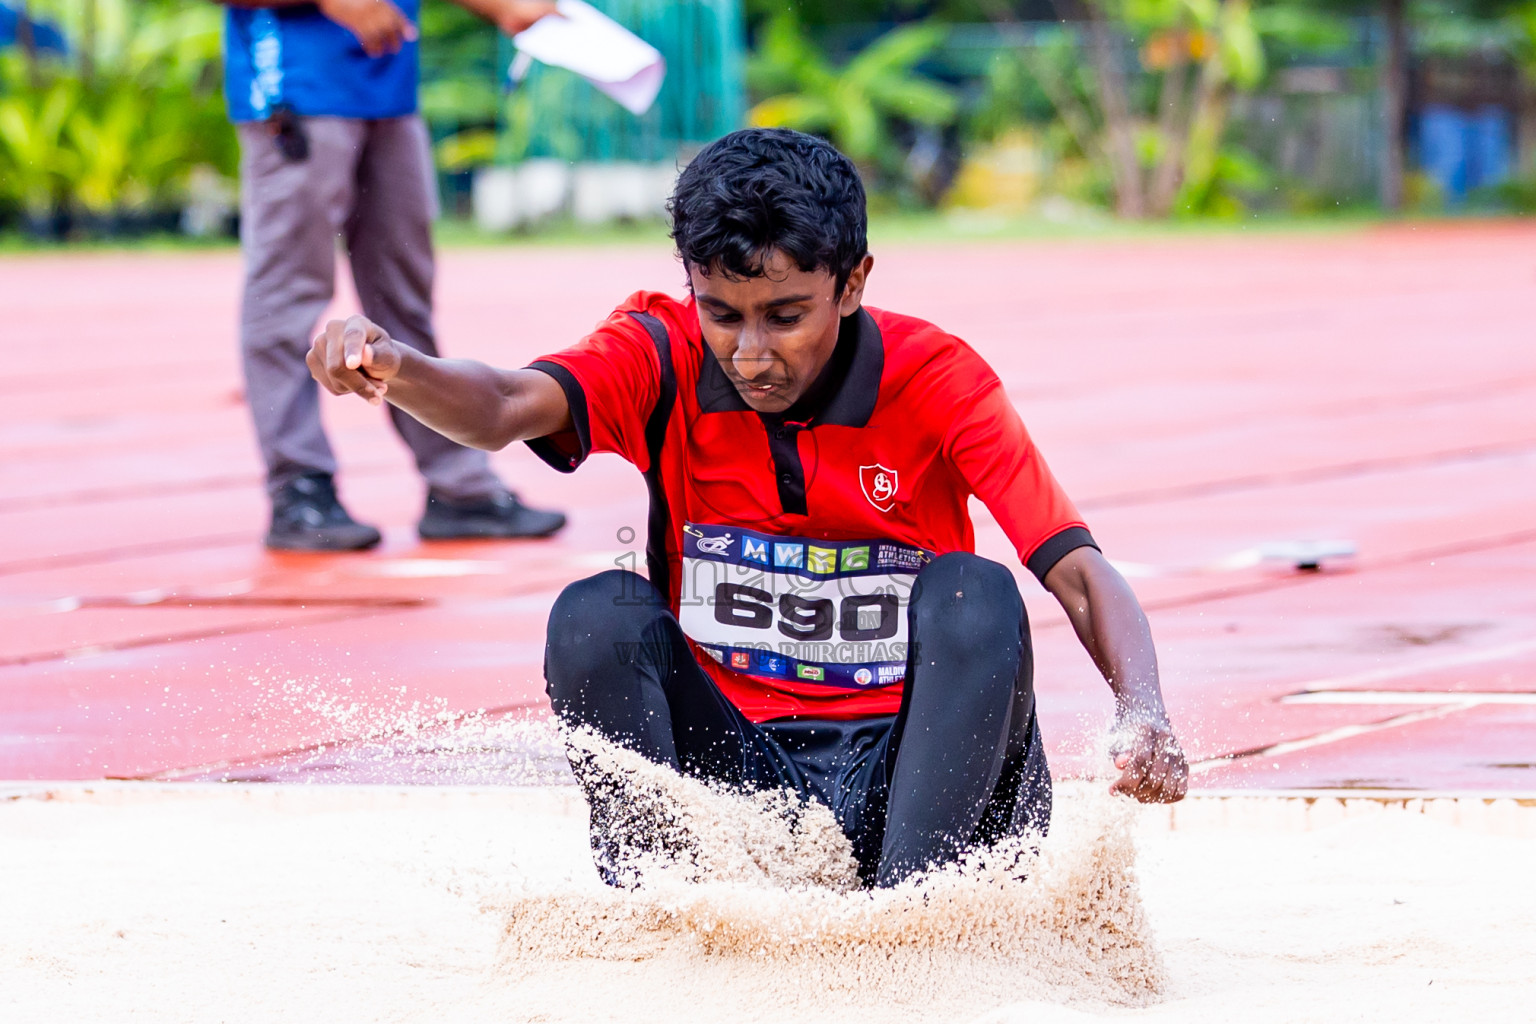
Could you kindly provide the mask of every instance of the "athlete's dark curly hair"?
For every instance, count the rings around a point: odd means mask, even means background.
[[[747,129],[731,133],[707,145],[681,173],[668,207],[672,217],[672,236],[682,261],[706,274],[718,272],[731,279],[761,276],[764,256],[778,249],[804,271],[827,270],[834,275],[838,295],[867,251],[866,193],[853,162],[823,139],[787,129]]]

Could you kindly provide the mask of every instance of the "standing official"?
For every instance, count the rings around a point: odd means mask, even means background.
[[[379,530],[353,519],[338,500],[333,479],[337,463],[320,421],[317,390],[304,363],[311,332],[334,292],[337,239],[345,246],[362,308],[394,338],[429,356],[437,353],[432,321],[433,254],[430,229],[437,208],[428,134],[417,111],[418,57],[416,18],[420,0],[222,0],[227,6],[226,99],[241,142],[241,237],[245,260],[241,340],[246,392],[266,470],[273,515],[265,545],[274,549],[359,550],[379,543]],[[528,508],[495,476],[485,452],[461,446],[393,408],[390,416],[429,488],[418,532],[426,539],[538,537],[563,527],[564,515]],[[523,0],[454,0],[512,35],[554,12],[553,4]]]

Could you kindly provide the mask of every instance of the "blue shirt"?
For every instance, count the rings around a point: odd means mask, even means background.
[[[354,34],[322,15],[314,5],[274,8],[230,8],[226,15],[225,92],[230,119],[236,122],[265,120],[275,106],[286,105],[301,115],[369,119],[403,116],[416,112],[419,63],[417,43],[405,43],[397,54],[369,57]],[[420,0],[392,0],[413,23],[418,20]]]

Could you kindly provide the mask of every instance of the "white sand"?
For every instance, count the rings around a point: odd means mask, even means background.
[[[1536,808],[1471,801],[1430,808],[1470,819],[1472,828],[1399,807],[1341,821],[1340,802],[1193,799],[1178,812],[1138,811],[1136,872],[1148,933],[1133,908],[1137,891],[1111,891],[1132,878],[1105,802],[1068,785],[1033,893],[999,894],[1000,917],[958,937],[1020,935],[1036,956],[1009,987],[1005,952],[954,950],[956,924],[985,907],[963,885],[936,899],[884,897],[791,894],[708,878],[693,894],[618,895],[595,882],[586,847],[583,805],[574,790],[124,784],[21,787],[0,804],[0,1021],[257,1021],[317,1019],[427,1021],[986,1021],[990,1024],[1111,1019],[1183,1021],[1530,1020],[1536,1000]],[[798,934],[801,954],[703,948],[700,910],[725,907],[740,935]],[[1053,975],[1094,955],[1084,938],[1109,922],[1126,930],[1105,945],[1117,970],[1142,970],[1153,991],[1137,992],[1133,980]],[[1052,857],[1050,842],[1101,858],[1075,875]],[[835,914],[797,911],[817,899]]]

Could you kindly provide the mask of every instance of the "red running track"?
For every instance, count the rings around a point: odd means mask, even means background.
[[[1154,240],[879,245],[868,301],[929,318],[972,342],[999,370],[1038,441],[1109,554],[1126,569],[1152,616],[1170,706],[1205,787],[1536,791],[1536,282],[1536,225],[1511,223]],[[239,268],[235,253],[29,256],[0,259],[0,453],[0,778],[207,777],[466,780],[454,761],[494,772],[529,758],[486,722],[544,710],[539,661],[544,614],[561,585],[623,556],[622,529],[644,530],[644,491],[637,473],[608,456],[562,478],[519,449],[495,457],[527,498],[571,510],[570,530],[550,542],[421,545],[413,535],[420,485],[377,411],[355,401],[326,402],[350,508],[388,528],[383,549],[356,556],[271,556],[258,546],[267,515],[240,391],[233,336]],[[440,331],[450,352],[516,365],[577,338],[634,288],[676,288],[681,276],[663,243],[644,248],[452,250],[441,258]],[[1109,697],[1048,597],[1020,570],[1036,633],[1042,720],[1058,771],[1090,772]],[[1309,573],[1253,557],[1268,544],[1333,538],[1355,542],[1359,556]],[[981,552],[1007,560],[1001,532],[977,509]]]

